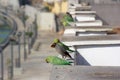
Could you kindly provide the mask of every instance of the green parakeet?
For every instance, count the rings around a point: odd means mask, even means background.
[[[72,17],[70,13],[69,15],[68,11],[63,17],[62,22],[63,26],[68,26],[69,24],[69,22],[74,22],[73,18]]]
[[[56,43],[65,48],[65,50],[72,52],[76,52],[75,51],[70,49],[67,45],[63,44],[59,39],[54,39],[54,43]]]
[[[74,52],[68,48],[70,47],[68,47],[59,41],[59,39],[55,39],[53,45],[52,43],[51,47],[55,48],[58,53],[61,54],[62,58],[70,57],[68,58],[73,59],[67,51],[67,50],[70,51]]]
[[[74,21],[71,15],[70,13],[69,15],[68,11],[64,17],[67,21],[72,22]]]
[[[70,64],[71,62],[64,60],[56,56],[49,56],[44,60],[48,63],[50,63],[54,65],[72,65]]]

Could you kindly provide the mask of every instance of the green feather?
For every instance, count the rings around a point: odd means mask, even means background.
[[[74,50],[69,49],[69,47],[61,42],[60,42],[57,44],[65,48],[65,50],[67,50],[71,52],[74,52]]]
[[[55,38],[57,39],[53,39],[55,40],[52,42],[57,43],[59,42],[59,39]]]
[[[75,51],[70,49],[67,45],[63,44],[60,40],[56,38],[55,40],[54,38],[54,43],[56,43],[61,46],[65,48],[65,50],[67,50],[71,52],[75,52]]]
[[[69,62],[60,58],[56,56],[48,56],[46,59],[48,62],[54,65],[72,65],[70,63],[72,62]]]

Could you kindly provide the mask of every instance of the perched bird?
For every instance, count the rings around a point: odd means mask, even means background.
[[[72,16],[69,12],[66,12],[67,18],[67,19],[69,22],[73,22],[74,20]]]
[[[75,51],[70,49],[67,45],[63,44],[60,40],[56,38],[55,40],[54,38],[54,43],[52,44],[56,43],[65,48],[65,50],[72,52],[76,52]],[[52,46],[51,45],[51,47],[52,47]]]
[[[63,17],[61,21],[63,25],[64,26],[68,26],[70,22],[74,22],[74,20],[70,13],[68,11]]]
[[[54,65],[72,65],[69,63],[73,63],[68,61],[67,61],[60,58],[56,56],[49,56],[44,60],[48,63],[50,63]]]
[[[66,59],[64,58],[69,57],[71,59],[73,59],[67,51],[68,50],[74,52],[68,48],[69,47],[63,44],[63,43],[58,40],[60,39],[55,39],[53,45],[52,43],[51,47],[55,48],[58,53],[61,54],[62,58]]]

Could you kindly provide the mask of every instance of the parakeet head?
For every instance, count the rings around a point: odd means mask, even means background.
[[[59,39],[56,38],[56,40],[55,38],[53,42],[55,43],[51,43],[53,44],[50,46],[54,48],[59,41],[60,43]]]
[[[54,48],[55,48],[56,44],[57,43],[52,43],[51,47]]]
[[[54,43],[56,43],[60,42],[58,38],[56,38],[55,40],[54,38]]]
[[[48,56],[45,60],[47,64],[48,63],[50,62]]]
[[[46,63],[50,63],[53,57],[51,56],[49,56],[45,59]]]
[[[46,63],[49,63],[49,60],[47,59],[45,59]]]

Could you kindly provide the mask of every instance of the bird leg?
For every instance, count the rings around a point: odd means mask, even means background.
[[[64,56],[61,57],[65,60],[66,57]]]

